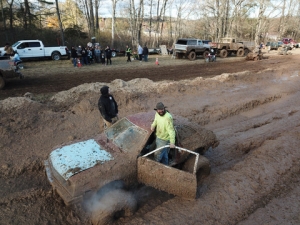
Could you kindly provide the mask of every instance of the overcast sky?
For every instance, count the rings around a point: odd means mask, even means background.
[[[111,19],[111,15],[112,1],[110,0],[101,0],[100,3],[99,12],[100,16],[106,18],[110,17]]]
[[[166,9],[165,16],[169,16],[176,17],[178,12],[177,10],[180,6],[181,10],[181,18],[188,19],[197,19],[198,16],[195,14],[199,14],[199,11],[194,8],[199,5],[199,0],[168,0]],[[111,18],[112,16],[112,0],[100,0],[99,13],[100,17],[107,18]],[[124,14],[122,15],[120,14],[124,12],[124,9],[128,8],[129,1],[127,0],[118,0],[117,3],[116,13],[116,17],[124,16]],[[150,17],[150,6],[149,4],[150,0],[144,0],[144,7],[145,13],[144,18]],[[157,0],[153,0],[152,9],[152,16],[155,17],[157,8],[157,3],[160,2],[160,7],[158,8],[162,9],[161,8],[162,1]],[[38,4],[37,1],[39,0],[28,0],[37,4]],[[49,2],[53,2],[55,5],[55,0],[48,0]],[[65,2],[65,0],[57,0],[60,2]],[[204,0],[200,0],[200,2],[202,1]]]

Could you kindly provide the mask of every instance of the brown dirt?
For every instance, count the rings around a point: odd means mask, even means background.
[[[61,200],[51,189],[44,171],[43,162],[54,147],[72,141],[81,140],[94,136],[103,130],[99,126],[99,112],[97,108],[100,87],[105,83],[109,85],[120,106],[120,116],[153,109],[157,101],[163,101],[171,112],[187,118],[215,132],[220,142],[219,146],[208,151],[205,155],[211,161],[212,173],[198,187],[198,198],[193,202],[144,186],[140,187],[135,193],[139,203],[139,209],[132,217],[117,220],[114,224],[237,224],[241,225],[262,224],[300,224],[299,210],[300,190],[299,186],[300,156],[298,149],[300,142],[299,71],[300,49],[295,49],[290,56],[277,56],[275,52],[265,55],[270,58],[256,62],[248,61],[233,57],[206,64],[200,59],[193,62],[185,60],[172,60],[168,57],[159,57],[160,65],[156,67],[154,55],[147,64],[138,62],[126,63],[124,58],[115,58],[112,66],[93,65],[83,68],[73,68],[69,61],[59,61],[25,62],[25,80],[11,80],[4,90],[0,90],[0,136],[1,165],[0,180],[0,224],[89,224],[90,220],[81,205],[66,207]]]

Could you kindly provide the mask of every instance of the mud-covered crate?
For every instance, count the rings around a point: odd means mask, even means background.
[[[209,160],[195,152],[177,146],[174,148],[182,152],[186,152],[190,154],[188,158],[184,163],[181,169],[173,167],[171,162],[168,166],[158,162],[154,161],[151,156],[156,152],[168,146],[166,145],[150,152],[142,156],[137,159],[137,172],[138,182],[142,183],[146,185],[151,186],[157,189],[185,198],[192,199],[196,199],[197,185],[197,170],[202,169],[205,174],[209,174],[210,170]]]

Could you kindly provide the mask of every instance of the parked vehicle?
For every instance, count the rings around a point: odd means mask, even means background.
[[[285,44],[281,41],[276,41],[278,42],[267,42],[266,45],[267,47],[270,46],[270,50],[278,50],[278,48],[283,46]]]
[[[204,58],[208,55],[211,47],[207,44],[204,44],[202,40],[198,39],[188,38],[180,38],[182,39],[178,39],[175,45],[175,50],[176,58],[178,58],[180,59],[184,57],[189,59],[191,60],[195,60],[197,56],[201,56]]]
[[[210,45],[212,42],[211,40],[203,40],[203,43],[206,44]]]
[[[159,48],[154,48],[156,47],[151,48],[151,46],[149,49],[148,47],[148,52],[149,56],[151,54],[160,54],[161,53],[161,49]]]
[[[64,56],[69,56],[68,49],[66,46],[62,46],[48,47],[44,46],[43,42],[39,40],[20,40],[13,44],[12,47],[14,51],[17,51],[21,59],[40,58],[50,58],[54,60],[59,60]],[[0,48],[0,56],[4,56],[5,54],[4,47]]]
[[[285,45],[290,45],[291,47],[292,48],[297,46],[297,43],[291,38],[283,38],[282,41]]]
[[[139,113],[122,118],[110,127],[106,129],[103,133],[91,139],[61,146],[53,150],[45,162],[45,166],[48,179],[53,187],[64,201],[66,205],[81,201],[86,194],[91,195],[94,203],[100,203],[100,207],[92,207],[96,210],[92,214],[92,220],[94,224],[106,224],[107,220],[115,216],[121,211],[126,211],[126,215],[133,213],[136,208],[136,200],[132,194],[128,191],[128,187],[138,184],[137,165],[138,158],[144,156],[142,161],[147,161],[149,165],[157,164],[160,171],[167,172],[171,170],[173,174],[180,172],[182,180],[174,179],[173,183],[177,180],[181,190],[188,190],[181,194],[190,197],[195,197],[195,191],[197,187],[196,176],[203,172],[209,173],[210,168],[208,160],[204,156],[198,155],[204,153],[211,147],[215,147],[219,144],[214,133],[205,129],[200,126],[185,119],[179,116],[173,116],[176,130],[176,146],[182,146],[186,149],[183,152],[179,147],[170,151],[169,158],[169,166],[163,165],[159,166],[160,163],[154,161],[151,156],[152,152],[155,148],[155,132],[152,132],[150,128],[156,111],[152,111]],[[148,183],[147,179],[147,175],[143,173],[140,177],[142,183]],[[141,170],[149,172],[153,170],[141,162],[143,164]],[[181,167],[187,170],[179,172]],[[109,198],[112,196],[119,196],[116,198]],[[191,176],[193,181],[188,182]],[[163,180],[162,183],[166,183],[169,181]],[[192,175],[184,175],[192,172]],[[164,186],[163,190],[168,191]],[[127,190],[123,189],[126,185]],[[153,186],[160,189],[161,187]],[[171,189],[169,193],[173,193]],[[97,193],[96,197],[93,193]],[[152,163],[148,162],[151,159]]]
[[[21,73],[20,69],[23,69],[22,61],[14,62],[14,61],[7,58],[8,59],[4,59],[0,60],[0,89],[3,89],[5,86],[7,80],[9,79],[18,78],[23,79],[24,77],[25,76]]]

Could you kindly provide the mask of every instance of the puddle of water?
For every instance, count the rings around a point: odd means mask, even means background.
[[[299,71],[294,71],[291,76],[292,77],[298,77],[299,75]]]
[[[247,85],[240,85],[235,87],[234,87],[230,89],[230,92],[239,91],[237,90],[245,89],[249,86]]]
[[[272,81],[276,83],[278,83],[282,81],[286,81],[290,79],[290,78],[299,77],[299,72],[297,69],[295,72],[294,70],[290,76],[286,74],[282,74],[282,76],[278,79],[273,79]]]

